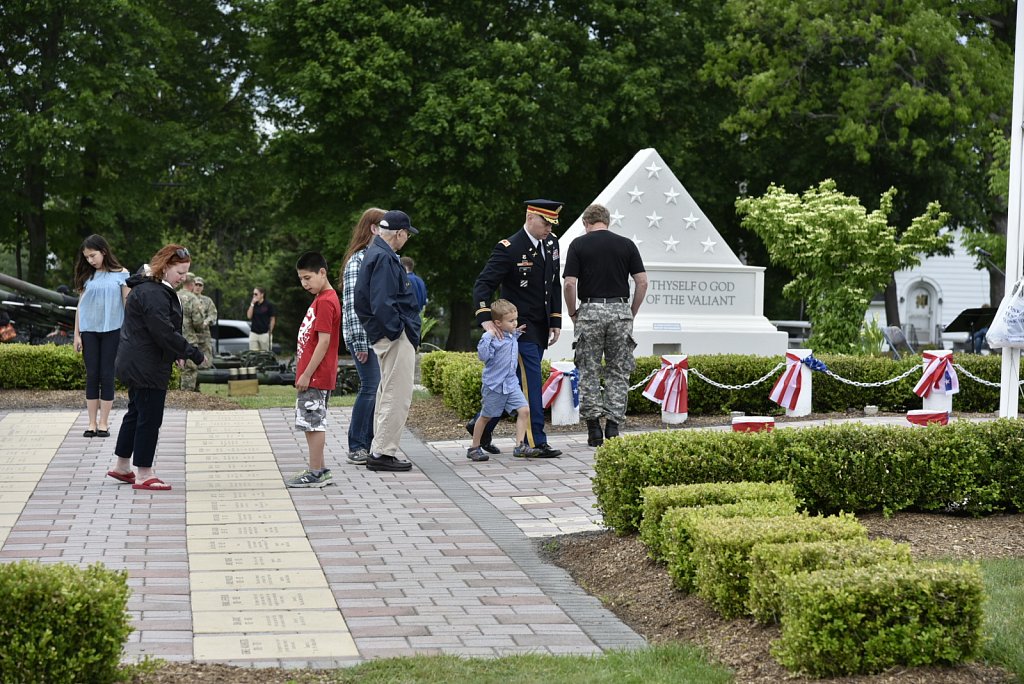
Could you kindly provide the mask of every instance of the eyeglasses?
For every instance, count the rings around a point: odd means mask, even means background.
[[[182,259],[190,259],[190,254],[188,248],[177,248],[175,251],[176,256]]]

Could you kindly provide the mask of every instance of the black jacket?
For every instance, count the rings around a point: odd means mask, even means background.
[[[420,308],[407,273],[393,249],[380,236],[376,236],[364,255],[354,290],[353,301],[355,311],[371,345],[385,336],[393,342],[405,331],[414,348],[419,346],[421,325]]]
[[[512,236],[497,243],[486,265],[478,276],[474,286],[475,315],[478,325],[491,320],[490,302],[494,292],[500,287],[500,295],[517,307],[519,324],[527,324],[520,341],[532,341],[543,349],[547,348],[550,328],[561,328],[561,307],[562,297],[560,281],[559,247],[557,238],[552,234],[543,242],[547,259],[542,259],[524,228]]]
[[[178,359],[189,359],[199,365],[204,359],[202,351],[187,341],[181,333],[183,316],[181,306],[175,291],[160,281],[141,275],[134,275],[125,282],[131,290],[126,301],[124,321],[120,330],[119,344],[115,363],[116,377],[130,388],[167,389],[171,375],[171,364]]]

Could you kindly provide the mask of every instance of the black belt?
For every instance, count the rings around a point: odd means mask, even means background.
[[[594,298],[586,298],[582,299],[582,303],[600,303],[604,304],[617,303],[627,303],[627,297],[616,297],[610,298],[596,297]]]

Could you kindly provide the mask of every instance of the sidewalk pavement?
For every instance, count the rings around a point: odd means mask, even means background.
[[[133,592],[128,605],[135,629],[124,649],[128,662],[151,656],[173,661],[225,662],[238,665],[330,668],[379,657],[442,653],[487,657],[522,652],[596,654],[608,649],[642,647],[644,640],[574,584],[566,572],[541,560],[535,548],[539,537],[601,528],[590,485],[594,453],[582,434],[557,436],[551,442],[566,453],[560,458],[528,461],[511,457],[512,439],[496,441],[505,453],[478,464],[464,457],[469,440],[423,443],[406,432],[401,447],[415,467],[408,473],[381,473],[345,463],[349,409],[332,409],[326,452],[334,483],[322,489],[286,489],[283,478],[306,467],[305,436],[292,430],[292,409],[254,411],[166,411],[156,462],[157,474],[175,488],[169,492],[140,491],[106,476],[123,411],[113,412],[110,438],[84,438],[87,420],[85,411],[0,411],[0,559],[92,564],[127,570]]]
[[[292,409],[254,411],[166,411],[156,462],[157,473],[175,488],[169,492],[138,491],[107,476],[122,410],[114,412],[110,438],[84,438],[85,411],[0,411],[0,559],[104,565],[127,570],[133,592],[128,605],[135,629],[125,648],[126,661],[150,656],[175,661],[224,662],[237,665],[329,668],[384,656],[447,653],[477,657],[529,652],[595,654],[611,648],[642,648],[644,640],[578,587],[564,571],[540,560],[536,540],[560,534],[602,529],[591,487],[594,449],[586,445],[586,434],[555,434],[550,442],[564,453],[560,459],[513,459],[511,438],[497,441],[503,453],[479,464],[466,459],[467,439],[424,444],[406,431],[401,448],[415,467],[408,473],[375,473],[345,462],[349,409],[332,409],[326,452],[334,483],[322,489],[286,489],[282,479],[306,467],[305,436],[292,430]],[[861,422],[907,424],[901,418],[877,417]],[[786,427],[800,427],[820,421],[788,422]]]

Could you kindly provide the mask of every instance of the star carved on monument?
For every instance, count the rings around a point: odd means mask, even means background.
[[[663,193],[666,197],[666,204],[677,204],[677,197],[681,194],[673,189],[675,188],[671,188],[668,192]]]
[[[634,190],[627,192],[630,196],[630,204],[635,203],[641,203],[641,198],[644,193],[643,191],[639,190],[638,186],[634,184]]]
[[[700,243],[704,248],[703,252],[706,253],[710,252],[714,254],[714,248],[717,243],[716,241],[712,240],[710,234],[706,239],[706,240]]]
[[[669,239],[662,241],[666,246],[666,252],[677,252],[676,246],[679,244],[679,240],[675,240],[673,236],[670,236]]]
[[[699,222],[699,217],[695,216],[691,210],[690,214],[682,219],[687,223],[686,229],[696,229],[696,224],[698,220]]]
[[[660,223],[663,217],[659,216],[656,211],[651,214],[645,217],[649,220],[648,227],[651,228],[660,228]]]
[[[645,168],[648,172],[648,179],[654,178],[660,180],[659,172],[664,168],[658,166],[656,161],[653,161],[651,165]]]
[[[610,215],[611,221],[611,225],[608,227],[614,227],[617,225],[622,228],[622,220],[625,216],[616,209]]]
[[[643,241],[635,234],[634,234],[632,238],[632,240],[637,247],[639,248]]]

